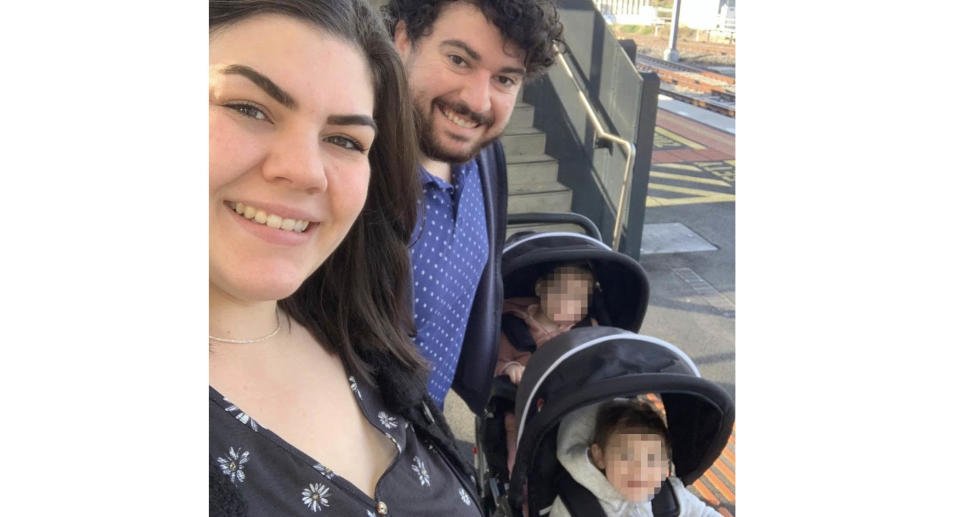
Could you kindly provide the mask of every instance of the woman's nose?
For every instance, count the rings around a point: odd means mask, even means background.
[[[263,166],[263,175],[268,181],[285,183],[291,187],[312,193],[325,191],[327,187],[327,178],[322,150],[317,133],[291,132],[278,136],[271,148]]]

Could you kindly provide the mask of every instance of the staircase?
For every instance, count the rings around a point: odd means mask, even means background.
[[[557,181],[558,163],[555,159],[545,153],[546,137],[545,133],[533,127],[534,115],[534,106],[519,101],[514,109],[512,117],[501,139],[505,150],[508,174],[508,213],[537,212],[567,212],[571,210],[572,200],[572,191]]]

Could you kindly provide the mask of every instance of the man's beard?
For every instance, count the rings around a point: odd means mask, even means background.
[[[416,106],[414,112],[420,149],[424,156],[430,159],[453,164],[465,163],[473,158],[485,147],[498,138],[501,134],[497,134],[485,140],[481,140],[465,152],[456,152],[444,148],[440,141],[440,137],[434,134],[435,129],[430,116],[431,109],[440,110],[439,104],[460,116],[480,123],[480,127],[490,125],[490,118],[472,112],[464,105],[454,105],[440,101],[435,101],[426,107],[427,113],[423,112],[419,103]],[[444,116],[441,111],[440,116]]]

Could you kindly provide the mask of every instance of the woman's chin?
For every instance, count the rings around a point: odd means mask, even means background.
[[[215,289],[234,299],[246,302],[264,302],[281,300],[290,297],[300,286],[305,279],[299,277],[293,278],[278,278],[274,276],[261,276],[257,278],[246,279],[246,281],[220,282],[211,277],[211,290]]]

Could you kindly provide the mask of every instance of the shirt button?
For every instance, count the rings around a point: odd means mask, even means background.
[[[381,501],[380,500],[377,504],[377,513],[380,515],[387,515],[387,506],[385,502]]]

